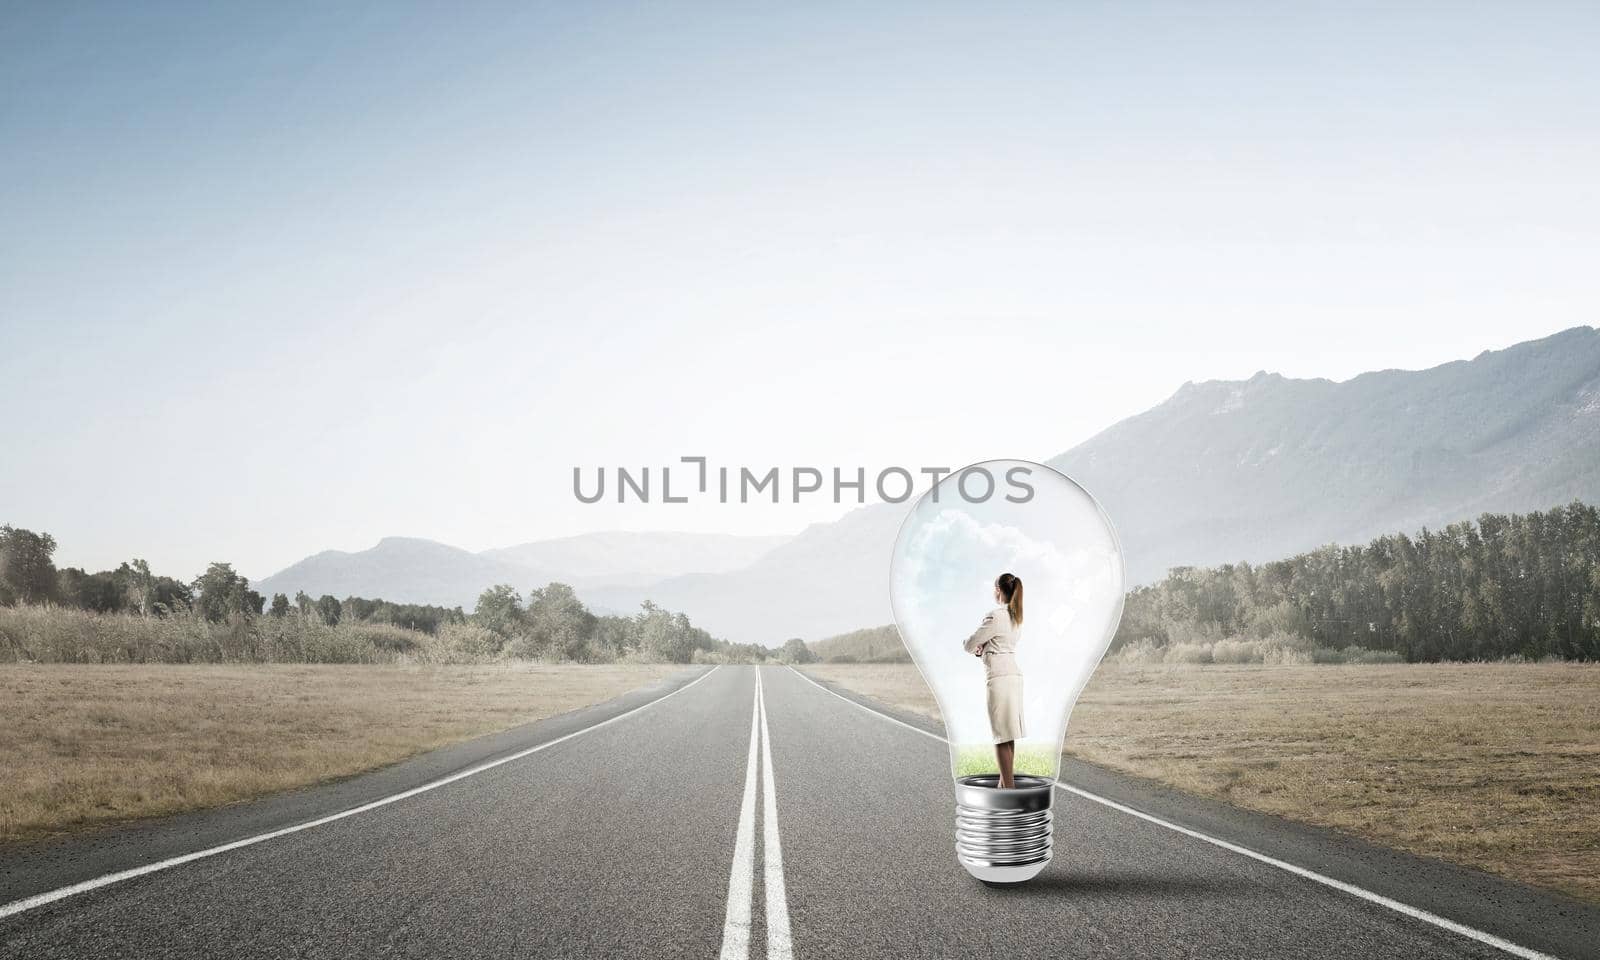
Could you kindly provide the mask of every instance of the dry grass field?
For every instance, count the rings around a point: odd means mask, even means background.
[[[439,746],[606,700],[682,669],[675,665],[569,665],[515,664],[472,666],[292,665],[59,665],[0,664],[0,770],[0,843],[103,822],[210,807],[372,769]]]
[[[1107,664],[1097,673],[1071,717],[1066,754],[1244,807],[1341,830],[1414,853],[1448,860],[1600,902],[1600,664],[1439,664],[1409,665],[1141,667]],[[911,665],[808,665],[807,671],[883,701],[934,717],[938,712],[920,676]]]

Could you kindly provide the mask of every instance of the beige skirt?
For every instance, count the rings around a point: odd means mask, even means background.
[[[1025,735],[1023,719],[1023,677],[1019,675],[1005,675],[989,678],[987,682],[987,708],[995,744],[1023,739]]]

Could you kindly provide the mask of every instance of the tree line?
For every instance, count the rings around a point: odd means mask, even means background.
[[[275,593],[267,610],[268,615],[279,618],[295,615],[306,617],[314,616],[329,625],[351,622],[392,625],[435,635],[443,625],[467,623],[468,618],[460,606],[448,607],[433,605],[396,603],[379,598],[371,599],[350,595],[341,600],[327,593],[315,599],[300,590],[292,600],[283,593]]]
[[[1575,500],[1570,505],[1520,515],[1489,513],[1435,530],[1381,536],[1364,545],[1324,547],[1271,563],[1172,568],[1164,581],[1129,592],[1114,645],[1203,643],[1232,638],[1263,638],[1286,635],[1326,648],[1356,647],[1393,653],[1409,662],[1519,658],[1600,659],[1600,510]]]
[[[269,615],[280,619],[295,612],[333,626],[343,621],[394,625],[433,634],[444,623],[463,623],[467,618],[461,608],[401,603],[351,596],[342,600],[327,594],[315,599],[300,591],[292,600],[283,593],[274,594],[270,603],[227,563],[213,563],[190,582],[154,574],[145,559],[132,559],[114,569],[90,573],[78,567],[57,568],[52,559],[57,546],[53,536],[7,525],[0,527],[0,606],[52,604],[96,613],[123,613],[162,617],[189,611],[215,623],[241,617]]]
[[[903,643],[897,628],[893,624],[876,627],[860,629],[818,640],[811,646],[818,658],[828,662],[843,663],[887,663],[910,662],[911,658]]]
[[[471,619],[472,623],[493,633],[503,654],[519,658],[609,663],[620,660],[762,663],[770,659],[803,663],[814,658],[799,638],[788,640],[778,652],[754,643],[739,644],[716,638],[702,628],[695,627],[687,615],[668,611],[647,600],[636,615],[598,614],[587,609],[570,585],[555,582],[530,591],[525,599],[512,585],[500,584],[485,590],[479,597]]]
[[[512,585],[500,584],[483,591],[471,616],[458,607],[398,603],[370,598],[274,594],[269,602],[227,563],[214,563],[190,582],[153,574],[145,560],[135,559],[95,574],[76,567],[57,569],[52,558],[57,544],[49,534],[0,525],[0,606],[133,617],[135,621],[177,620],[211,626],[200,633],[139,628],[127,622],[109,633],[102,622],[92,643],[74,643],[68,633],[88,628],[84,620],[50,624],[36,616],[26,620],[30,643],[9,636],[10,643],[30,656],[98,662],[109,658],[335,659],[341,662],[367,662],[392,654],[429,658],[429,662],[471,662],[508,658],[601,663],[628,660],[679,662],[810,662],[813,656],[800,639],[790,639],[777,652],[756,644],[731,644],[694,625],[688,617],[647,602],[632,617],[588,611],[568,584],[554,583],[530,590],[525,599]],[[347,627],[362,631],[347,637],[332,631]],[[374,633],[380,627],[401,629]]]
[[[1330,545],[1275,562],[1173,567],[1163,581],[1129,592],[1113,648],[1148,648],[1287,638],[1319,651],[1383,651],[1410,662],[1518,658],[1600,660],[1600,510],[1576,501],[1560,508],[1523,514],[1493,514],[1412,535],[1390,534],[1356,546]],[[391,625],[432,635],[448,624],[481,629],[486,655],[597,662],[633,659],[668,661],[807,662],[814,654],[800,639],[789,640],[780,651],[717,639],[680,614],[647,603],[633,616],[589,612],[567,584],[553,583],[523,595],[504,583],[484,591],[470,617],[457,608],[392,603],[378,599],[273,595],[270,606],[228,563],[214,563],[189,583],[156,574],[139,558],[97,573],[53,566],[54,540],[50,535],[4,525],[0,530],[0,606],[53,604],[93,612],[162,617],[181,612],[215,623],[262,617]],[[819,643],[829,659],[892,659],[891,627]]]

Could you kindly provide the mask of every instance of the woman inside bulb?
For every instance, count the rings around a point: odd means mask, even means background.
[[[964,649],[984,661],[987,680],[987,709],[991,726],[999,771],[999,788],[1013,788],[1015,741],[1024,737],[1022,676],[1014,657],[1023,619],[1023,585],[1021,579],[1008,572],[1000,575],[994,583],[994,600],[1001,605],[985,616],[980,626],[965,642]]]

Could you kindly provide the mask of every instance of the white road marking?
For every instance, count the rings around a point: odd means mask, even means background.
[[[1552,956],[1351,884],[1183,826],[1087,791],[1057,782],[1057,788],[1173,831],[1271,866],[1484,944],[1525,960],[1559,960]],[[829,689],[796,668],[789,668],[817,688],[868,713],[940,742],[948,742],[944,737],[904,722]]]
[[[751,942],[751,913],[755,850],[754,831],[759,742],[763,830],[763,848],[767,960],[792,960],[793,952],[777,816],[775,783],[761,669],[756,666],[750,745],[747,760],[746,778],[729,881],[727,907],[720,958],[724,960],[748,960]]]
[[[769,731],[760,667],[757,667],[757,687],[761,718],[764,838],[763,852],[765,871],[767,957],[771,960],[791,960],[793,953],[777,815],[776,796]]]
[[[520,759],[632,716],[694,686],[721,667],[715,667],[692,681],[664,695],[616,716],[547,742],[467,769],[413,788],[336,813],[291,826],[133,868],[108,874],[0,906],[0,918],[12,916],[73,896],[117,883],[313,828],[373,810],[438,788]]]
[[[754,871],[754,824],[756,804],[760,708],[760,690],[758,681],[753,695],[750,739],[748,751],[746,777],[729,880],[723,939],[720,955],[721,960],[748,960],[751,935],[751,906]]]

